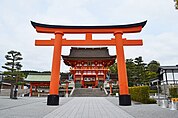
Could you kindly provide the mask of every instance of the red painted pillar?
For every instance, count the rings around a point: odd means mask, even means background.
[[[110,96],[112,93],[112,83],[109,83],[110,89]]]
[[[84,87],[84,83],[83,72],[81,74],[81,83],[82,87]]]
[[[60,74],[60,65],[61,57],[62,43],[62,39],[63,33],[61,32],[55,32],[54,48],[53,54],[52,69],[51,75],[50,88],[50,95],[48,95],[47,105],[59,105],[59,94],[58,96],[59,88],[59,82],[60,82],[59,78]]]
[[[30,98],[32,95],[32,84],[30,82]]]
[[[124,33],[120,32],[115,32],[114,35],[115,35],[116,45],[117,62],[118,72],[119,88],[120,92],[118,93],[120,93],[119,98],[119,104],[122,105],[126,106],[127,105],[131,105],[131,99],[129,94],[128,85],[127,73],[126,68],[125,60],[124,51],[123,43],[122,34]]]
[[[98,85],[98,72],[95,70],[96,75],[95,84],[96,88]]]

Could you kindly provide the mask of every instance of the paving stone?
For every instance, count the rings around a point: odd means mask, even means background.
[[[132,103],[132,106],[119,106],[119,102],[118,98],[114,97],[70,97],[66,98],[64,97],[60,97],[59,101],[60,101],[58,106],[48,106],[46,102],[48,98],[42,97],[23,97],[19,98],[16,100],[10,99],[9,96],[0,96],[0,118],[178,118],[178,112],[177,110],[173,111],[171,111],[169,107],[164,109],[159,106],[155,104],[136,104]]]

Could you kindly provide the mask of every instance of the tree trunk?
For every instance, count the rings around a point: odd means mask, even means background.
[[[10,93],[10,97],[12,100],[13,96],[13,92],[14,84],[11,83]]]

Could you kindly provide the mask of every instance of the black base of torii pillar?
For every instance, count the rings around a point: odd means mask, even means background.
[[[59,105],[59,95],[48,95],[47,100],[47,105],[55,105],[53,106]]]
[[[129,95],[119,95],[119,105],[124,106],[130,106],[131,104],[131,96]]]

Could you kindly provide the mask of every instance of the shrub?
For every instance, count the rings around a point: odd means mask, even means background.
[[[148,103],[152,102],[154,100],[150,100],[149,97],[149,87],[147,86],[138,86],[136,87],[129,87],[129,91],[131,95],[131,99],[135,101],[136,101],[147,104]]]
[[[148,104],[156,104],[156,100],[154,99],[149,98],[147,105]]]
[[[149,93],[158,93],[158,91],[156,90],[149,90]]]
[[[173,99],[174,98],[178,97],[178,88],[176,87],[171,87],[173,88],[169,88],[170,95]]]

